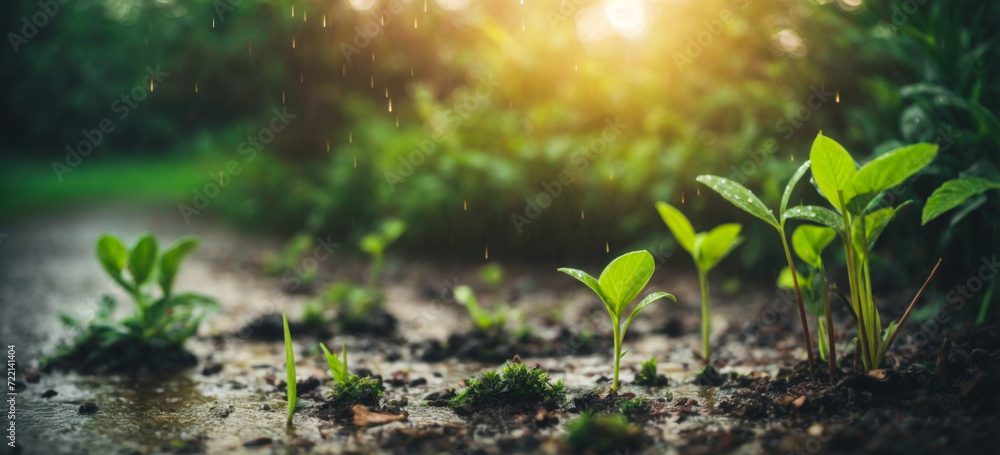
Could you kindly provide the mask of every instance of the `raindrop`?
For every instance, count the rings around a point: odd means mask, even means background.
[[[700,196],[700,187],[696,188],[696,195],[699,196]]]
[[[414,71],[412,67],[411,66],[410,74],[412,78],[414,75]]]
[[[395,125],[398,130],[399,127],[399,118],[398,113],[395,120]]]
[[[326,23],[326,15],[323,15],[323,27],[325,28],[327,26]]]
[[[790,161],[793,162],[795,161],[795,158],[793,154],[791,157],[790,155]]]
[[[212,23],[212,27],[214,30],[215,26],[215,20],[213,17]]]
[[[685,202],[684,192],[683,194],[682,192],[681,199],[681,203],[684,204]]]
[[[522,31],[525,31],[525,22],[523,18],[522,21]]]
[[[293,37],[292,42],[292,48],[294,49],[296,47],[295,43],[295,39]]]
[[[356,156],[355,154],[353,162],[354,166],[354,168],[357,168],[357,161]]]
[[[326,151],[329,152],[330,150],[330,144],[328,140],[326,143]]]
[[[574,71],[577,72],[578,70],[578,63],[575,63],[574,66]]]
[[[610,249],[609,251],[609,244],[606,240],[606,253],[609,253]]]
[[[372,75],[370,80],[370,84],[371,88],[375,88],[374,87],[373,75]]]
[[[426,14],[427,10],[427,0],[425,0],[424,3],[424,11]]]
[[[283,89],[282,94],[282,104],[285,104],[285,98],[286,100],[285,92]]]
[[[388,104],[388,112],[392,112],[392,104],[391,99],[389,99]]]
[[[198,87],[198,83],[196,81],[194,88],[195,93],[198,93],[199,89]]]
[[[838,90],[835,95],[835,102],[838,103],[840,102],[840,95]]]
[[[303,10],[303,22],[306,22],[307,20],[307,11],[305,10]]]
[[[488,259],[488,247],[489,246],[485,247],[485,259]]]
[[[373,51],[372,56],[372,60],[374,63],[375,59],[375,54]]]
[[[463,200],[463,210],[466,211],[467,211],[467,200]]]
[[[150,92],[152,93],[154,89],[153,81],[151,77],[150,82]]]
[[[349,143],[353,143],[353,139],[352,132],[349,132]]]
[[[584,210],[581,210],[581,219],[585,219],[585,217]]]
[[[418,19],[414,18],[414,27],[415,29],[418,28],[417,20]]]
[[[387,98],[389,97],[388,94],[388,88],[386,87],[385,93],[385,97]]]

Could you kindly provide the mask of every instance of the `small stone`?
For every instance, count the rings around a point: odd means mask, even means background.
[[[202,370],[202,374],[205,376],[213,375],[218,373],[222,370],[223,366],[221,363],[209,362],[205,364]]]
[[[272,409],[270,405],[266,403],[265,403],[261,406],[261,410],[264,411],[271,411]]]
[[[50,389],[45,391],[42,395],[43,398],[50,398],[57,395],[59,393],[52,389]]]
[[[262,437],[243,443],[243,447],[259,447],[269,445],[273,443],[272,439],[268,437]]]
[[[98,405],[93,402],[89,401],[82,404],[79,408],[78,413],[83,414],[91,414],[95,413],[100,409]]]

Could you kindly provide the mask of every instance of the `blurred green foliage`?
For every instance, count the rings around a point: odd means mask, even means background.
[[[445,10],[439,3],[376,1],[372,11],[354,11],[347,2],[276,0],[106,0],[68,3],[15,52],[6,48],[0,73],[6,106],[19,114],[1,126],[6,148],[46,169],[107,116],[116,126],[63,184],[125,156],[190,161],[237,162],[244,168],[207,208],[242,225],[291,235],[304,231],[356,239],[385,216],[398,216],[408,225],[402,248],[470,259],[489,253],[500,259],[597,260],[606,252],[638,246],[677,251],[660,226],[652,203],[660,199],[683,208],[699,226],[746,220],[744,215],[710,206],[698,193],[693,175],[719,174],[745,184],[770,205],[779,199],[782,185],[806,155],[817,130],[836,131],[848,148],[878,154],[902,143],[939,142],[942,157],[900,196],[924,198],[944,180],[960,175],[995,175],[998,134],[997,30],[1000,7],[996,2],[865,2],[857,9],[839,0],[752,2],[747,0],[645,1],[645,32],[633,38],[609,25],[603,0],[533,2],[469,2],[463,9]],[[899,223],[886,258],[922,269],[947,247],[961,246],[969,256],[976,240],[994,231],[997,202],[975,197],[968,206],[993,206],[986,210],[959,210],[918,232],[915,223]],[[751,267],[776,251],[766,225],[748,224],[741,266],[773,277],[773,271]],[[147,65],[170,73],[125,119],[118,119],[111,103],[144,84]],[[249,158],[243,142],[259,136],[282,107],[296,117]],[[20,34],[22,20],[40,10],[36,1],[5,2],[3,28]],[[197,173],[177,203],[190,203],[192,191],[210,182],[221,166]],[[107,181],[108,188],[129,192],[120,182]],[[935,248],[919,239],[941,235]],[[14,192],[6,177],[0,191]]]

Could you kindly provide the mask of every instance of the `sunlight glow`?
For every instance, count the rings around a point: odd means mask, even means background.
[[[351,7],[357,11],[368,11],[374,8],[377,0],[347,0]]]
[[[434,0],[443,9],[452,11],[462,9],[468,6],[471,0]]]
[[[634,39],[643,36],[647,28],[647,14],[645,0],[608,0],[604,8],[604,13],[611,28],[621,36]]]

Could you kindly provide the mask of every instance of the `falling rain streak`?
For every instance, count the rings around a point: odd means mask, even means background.
[[[606,253],[609,253],[610,249],[609,248],[609,242],[606,241]]]
[[[488,257],[488,247],[489,246],[485,247],[485,259],[488,259],[489,255]]]

